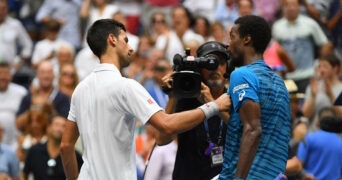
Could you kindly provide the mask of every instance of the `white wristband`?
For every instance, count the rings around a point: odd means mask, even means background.
[[[219,113],[219,109],[216,103],[214,102],[210,102],[205,104],[204,104],[201,106],[197,108],[201,109],[204,113],[205,115],[205,119],[207,119]]]

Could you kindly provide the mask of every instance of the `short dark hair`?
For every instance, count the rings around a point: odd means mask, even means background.
[[[90,48],[95,55],[100,58],[101,55],[106,51],[107,47],[107,39],[110,34],[112,34],[116,37],[118,37],[120,33],[120,29],[126,32],[126,30],[125,26],[121,23],[112,19],[101,19],[96,21],[95,21],[89,29],[87,33],[87,44],[88,42]]]
[[[271,37],[271,30],[268,23],[261,17],[253,15],[247,15],[236,19],[235,24],[239,25],[238,30],[240,37],[244,37],[248,35],[250,35],[252,40],[252,44],[254,48],[257,53],[264,53],[264,52],[268,45],[270,41]]]
[[[330,53],[326,54],[320,57],[319,60],[322,61],[326,61],[333,67],[338,67],[342,64],[341,63],[337,57],[334,53]]]
[[[61,23],[57,20],[55,19],[51,19],[45,23],[44,24],[45,29],[48,31],[55,32],[59,32],[59,31],[61,27]]]

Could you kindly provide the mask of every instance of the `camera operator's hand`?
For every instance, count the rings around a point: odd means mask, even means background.
[[[162,79],[162,86],[161,86],[164,92],[170,96],[172,91],[171,92],[172,88],[172,84],[173,78],[172,79],[173,72],[171,73],[166,74],[164,77],[162,77],[161,81]]]
[[[201,93],[199,97],[198,96],[198,100],[202,103],[206,103],[214,100],[214,99],[210,91],[210,88],[202,82],[201,83]]]

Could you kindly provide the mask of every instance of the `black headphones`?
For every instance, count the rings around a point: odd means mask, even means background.
[[[227,50],[228,47],[229,46],[222,43],[215,41],[211,41],[204,43],[198,47],[197,52],[197,57],[203,57],[209,54],[218,54],[225,59],[226,63],[226,73],[224,74],[224,78],[228,79],[230,77],[230,73],[231,73],[233,69],[230,65],[231,56],[230,55]]]

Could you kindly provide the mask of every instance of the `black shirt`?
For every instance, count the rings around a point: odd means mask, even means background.
[[[66,178],[63,167],[61,158],[60,154],[57,158],[54,159],[50,158],[50,157],[47,150],[47,143],[41,144],[40,143],[31,147],[27,155],[23,172],[27,175],[31,173],[33,173],[34,179],[37,180],[65,180]],[[76,157],[78,164],[79,171],[83,163],[83,161],[81,155],[76,150]]]
[[[182,133],[178,135],[178,147],[174,169],[173,176],[173,180],[187,180],[191,179],[202,180],[206,180],[211,179],[220,173],[223,165],[211,167],[211,155],[205,155],[205,151],[209,144],[204,125],[203,121],[201,124],[190,130],[186,132]],[[212,118],[208,119],[208,123],[210,138],[215,144],[219,141],[218,140],[220,130],[221,118],[218,116],[213,116]],[[195,99],[182,99],[177,102],[176,108],[176,112],[178,112],[193,109],[201,105],[199,101]],[[226,127],[225,123],[222,123],[222,139],[219,145],[224,147],[226,134]]]

